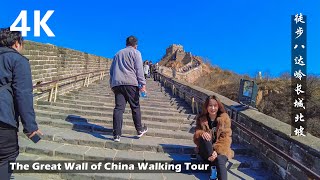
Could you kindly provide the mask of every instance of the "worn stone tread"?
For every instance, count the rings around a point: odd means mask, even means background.
[[[64,120],[68,119],[71,121],[85,121],[91,123],[104,123],[112,125],[112,117],[107,117],[95,116],[85,115],[81,116],[73,114],[69,114],[60,112],[56,112],[52,111],[35,109],[35,110],[37,117],[45,118],[58,119]],[[147,125],[148,127],[152,128],[165,129],[174,130],[178,130],[190,132],[194,132],[192,130],[195,126],[194,121],[190,120],[187,120],[183,123],[169,122],[165,123],[156,121],[152,121],[152,119],[142,119],[142,123]],[[133,126],[133,121],[131,117],[126,118],[125,116],[123,120],[123,125],[132,126]]]
[[[49,125],[55,127],[74,129],[81,131],[90,132],[97,132],[103,134],[107,134],[111,135],[112,133],[112,123],[98,123],[82,122],[78,122],[74,121],[70,122],[65,120],[48,118],[41,117],[37,117],[37,122],[42,125]],[[148,132],[145,136],[153,136],[166,138],[187,139],[189,139],[188,140],[193,138],[193,134],[185,131],[175,130],[166,130],[155,128],[148,127]],[[136,130],[134,126],[132,126],[124,125],[122,129],[123,134],[132,134],[136,133]]]

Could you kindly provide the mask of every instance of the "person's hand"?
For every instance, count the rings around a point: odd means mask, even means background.
[[[213,161],[217,158],[217,154],[218,155],[216,151],[214,151],[210,157],[207,159],[212,162]]]
[[[140,90],[142,92],[146,92],[146,87],[147,86],[143,85]]]
[[[27,135],[29,139],[33,137],[34,135],[38,134],[43,135],[43,134],[39,129],[31,133],[28,133]]]
[[[211,140],[211,136],[208,132],[204,132],[202,135],[202,138],[207,141],[210,141]]]

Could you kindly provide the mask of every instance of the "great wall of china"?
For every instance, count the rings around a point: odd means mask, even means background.
[[[57,81],[54,85],[57,89],[57,102],[48,102],[47,98],[52,90],[52,84],[40,87],[35,86],[35,105],[37,120],[45,135],[44,140],[38,144],[33,144],[20,132],[20,142],[21,154],[18,159],[76,159],[80,160],[97,159],[113,160],[118,159],[136,159],[171,160],[176,158],[187,159],[193,151],[192,134],[194,130],[194,117],[199,111],[205,97],[215,93],[192,85],[188,83],[201,76],[202,67],[200,66],[184,73],[174,72],[169,68],[161,67],[157,82],[148,79],[150,98],[142,101],[142,115],[151,129],[145,138],[140,141],[133,139],[125,139],[119,144],[114,143],[109,137],[110,129],[112,125],[112,116],[113,100],[111,92],[108,86],[108,69],[112,59],[100,57],[86,53],[51,45],[27,41],[23,53],[30,61],[34,86],[52,81]],[[235,159],[229,162],[229,177],[236,179],[295,179],[299,180],[308,179],[317,179],[320,175],[320,139],[311,135],[300,137],[290,136],[291,130],[290,126],[276,119],[251,109],[243,111],[236,111],[237,103],[223,96],[216,94],[224,104],[233,120],[233,148],[236,153]],[[132,173],[106,175],[94,174],[94,178],[109,179],[113,178],[124,179],[148,179],[145,175]],[[177,174],[154,174],[155,179],[202,179],[203,175],[191,174]],[[52,178],[72,179],[79,177],[93,179],[87,174],[60,174]],[[131,111],[127,108],[125,133],[133,133],[133,125],[129,115]],[[187,62],[190,54],[181,52],[176,57]],[[88,74],[64,80],[64,78],[81,74],[92,72],[91,78]],[[101,70],[105,72],[101,74],[93,74]],[[251,132],[259,136],[256,138]],[[100,75],[105,76],[103,81]],[[167,53],[173,53],[167,49]]]

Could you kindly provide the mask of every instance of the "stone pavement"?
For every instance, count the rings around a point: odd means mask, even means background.
[[[44,135],[39,143],[35,144],[31,141],[20,131],[19,136],[20,154],[17,160],[104,160],[111,161],[124,160],[191,161],[190,156],[193,152],[195,146],[192,140],[195,123],[194,119],[196,114],[192,114],[191,107],[181,99],[172,95],[169,90],[165,89],[161,90],[161,86],[149,78],[147,82],[147,98],[141,98],[142,122],[148,126],[149,130],[147,134],[140,139],[135,138],[136,133],[131,116],[131,111],[128,105],[124,114],[123,131],[123,135],[120,142],[114,142],[112,135],[112,119],[114,103],[114,98],[112,92],[108,86],[108,76],[103,81],[64,95],[59,96],[57,102],[38,101],[35,106],[36,113],[39,126]],[[107,173],[103,174],[99,173],[72,173],[50,174],[14,174],[15,179],[112,179],[208,179],[209,173],[191,173],[187,174],[177,173]],[[232,147],[235,152],[235,158],[231,160],[227,163],[228,171],[228,179],[269,179],[271,172],[264,172],[265,164],[255,157],[254,153],[239,144],[234,143]]]

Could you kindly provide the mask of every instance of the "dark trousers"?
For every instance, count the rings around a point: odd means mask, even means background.
[[[154,81],[158,80],[156,79],[157,77],[157,72],[154,72],[153,75]]]
[[[202,138],[200,138],[199,154],[206,163],[210,163],[211,165],[216,166],[217,170],[217,176],[219,180],[227,180],[227,172],[226,163],[228,160],[227,156],[223,155],[218,155],[216,159],[212,162],[208,161],[208,158],[212,155],[213,151],[212,141],[207,141]]]
[[[9,173],[9,161],[15,161],[19,153],[18,138],[16,129],[7,129],[0,127],[0,179],[3,180],[9,180],[12,173],[11,170]]]
[[[127,85],[122,85],[124,86],[119,86],[113,87],[113,91],[115,95],[115,106],[113,114],[113,136],[117,135],[121,136],[123,134],[121,133],[123,121],[123,114],[125,110],[126,104],[128,102],[129,102],[132,113],[132,118],[134,122],[135,127],[137,131],[141,131],[142,130],[141,119],[141,114],[139,100],[140,95],[139,94],[139,88],[135,86]]]

